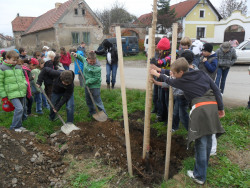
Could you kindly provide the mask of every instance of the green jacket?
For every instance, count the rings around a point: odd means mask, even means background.
[[[12,99],[26,96],[27,88],[27,83],[21,66],[18,65],[14,66],[10,64],[3,62],[3,63],[0,67],[0,97],[2,98],[7,97],[10,99]]]
[[[102,79],[101,78],[101,68],[99,63],[98,62],[94,65],[92,65],[88,64],[86,58],[78,54],[77,55],[77,59],[84,63],[84,69],[83,74],[86,81],[86,85],[90,88],[100,88]]]
[[[35,69],[31,70],[32,76],[34,76],[34,81],[33,79],[32,85],[33,83],[35,88],[33,89],[36,89],[37,92],[41,93],[40,88],[39,89],[36,85],[36,83],[38,79],[38,77],[41,71],[40,69]],[[43,90],[45,88],[43,83],[41,87],[42,87]],[[33,90],[32,92],[34,92]]]

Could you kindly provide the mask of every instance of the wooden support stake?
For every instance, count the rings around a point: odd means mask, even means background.
[[[169,101],[168,118],[168,122],[167,137],[166,150],[165,167],[164,179],[165,181],[168,180],[169,174],[170,159],[171,145],[172,128],[173,112],[173,91],[172,87],[170,87],[169,92]],[[173,24],[172,35],[172,41],[171,58],[171,65],[176,59],[176,55],[177,37],[177,30],[178,26],[177,23],[175,23]]]
[[[124,74],[123,57],[122,46],[121,37],[121,33],[120,26],[117,26],[116,29],[116,36],[118,55],[118,61],[120,73],[121,87],[122,100],[123,108],[124,125],[125,131],[126,149],[127,153],[128,171],[131,177],[132,176],[133,176],[132,166],[131,153],[130,139],[129,130],[128,116],[127,107],[126,92]]]
[[[157,0],[154,0],[153,9],[152,29],[149,29],[149,46],[148,50],[147,69],[147,74],[146,93],[145,113],[144,126],[144,131],[143,150],[143,157],[141,158],[145,159],[146,155],[146,152],[149,152],[150,146],[150,123],[151,115],[152,99],[153,91],[152,87],[152,83],[149,82],[152,77],[153,76],[149,73],[150,69],[150,59],[155,56],[155,36],[157,20]]]

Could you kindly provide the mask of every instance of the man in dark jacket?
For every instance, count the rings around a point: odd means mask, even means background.
[[[53,88],[52,92],[51,101],[55,108],[50,110],[50,120],[55,120],[55,112],[58,112],[65,103],[66,103],[67,118],[67,122],[69,122],[73,123],[74,115],[74,98],[73,94],[74,90],[74,75],[73,71],[67,70],[61,72],[61,71],[54,70],[50,68],[46,67],[41,71],[41,72],[38,77],[37,84],[39,88],[42,84],[42,83],[46,77],[50,77],[53,81]]]
[[[104,49],[100,51],[95,51],[96,54],[101,55],[106,55],[106,62],[107,60],[106,67],[106,78],[107,88],[110,89],[110,75],[112,71],[112,78],[111,82],[112,84],[112,88],[113,90],[116,82],[116,76],[118,65],[118,56],[116,47],[106,39],[103,43]]]

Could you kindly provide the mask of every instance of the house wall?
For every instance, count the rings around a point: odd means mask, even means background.
[[[55,36],[55,31],[54,29],[50,29],[48,30],[44,30],[39,32],[33,33],[27,35],[23,35],[22,37],[22,41],[21,45],[24,49],[25,48],[28,53],[31,53],[37,50],[41,51],[43,46],[48,46],[52,49],[53,48],[57,48],[57,46]]]
[[[213,10],[206,2],[207,1],[200,1],[200,3],[194,7],[186,17],[184,20],[183,25],[184,23],[184,33],[183,31],[184,36],[187,36],[195,40],[197,32],[197,27],[205,27],[205,37],[201,39],[208,41],[209,42],[214,42],[214,33],[215,24],[217,24],[219,20],[216,14]],[[200,16],[200,10],[204,10],[204,16],[202,19]]]
[[[75,1],[71,7],[68,13],[60,20],[55,25],[56,37],[57,43],[59,48],[63,46],[64,47],[68,50],[73,47],[73,48],[77,48],[79,45],[83,40],[83,32],[89,32],[90,36],[90,40],[89,44],[86,44],[86,50],[88,51],[92,50],[96,50],[103,39],[103,30],[102,26],[95,18],[91,13],[88,6],[87,6],[83,3],[79,8],[77,0]],[[76,32],[79,33],[79,43],[77,44],[73,44],[72,33],[72,32]],[[75,15],[74,9],[78,9],[78,15]],[[82,15],[81,9],[85,9],[85,15]]]
[[[14,38],[14,40],[16,49],[19,49],[21,46],[21,36],[23,32],[21,31],[15,31],[17,32],[13,32],[15,40]]]
[[[245,31],[245,40],[250,38],[250,17],[247,17],[241,14],[240,11],[234,11],[230,17],[226,19],[224,19],[219,22],[215,25],[215,31],[213,31],[217,34],[214,36],[214,40],[219,42],[220,43],[224,42],[224,35],[225,31],[229,26],[234,25],[239,25],[243,27]]]

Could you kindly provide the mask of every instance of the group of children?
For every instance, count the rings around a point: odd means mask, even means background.
[[[153,76],[154,87],[159,89],[154,89],[154,99],[157,98],[154,102],[154,108],[152,112],[157,114],[159,116],[163,113],[167,117],[168,113],[163,111],[159,104],[164,105],[168,110],[168,103],[163,100],[168,100],[168,94],[164,94],[165,98],[158,94],[163,94],[162,89],[165,92],[169,92],[168,87],[173,86],[174,104],[172,130],[174,133],[179,127],[180,120],[188,132],[188,145],[193,141],[195,141],[195,166],[193,171],[189,170],[186,174],[199,184],[203,184],[206,180],[206,172],[210,155],[216,154],[216,135],[219,135],[225,132],[220,123],[219,118],[224,117],[225,113],[223,109],[223,104],[221,91],[215,83],[216,74],[219,65],[216,53],[213,50],[212,44],[207,43],[202,46],[199,62],[195,58],[196,55],[192,52],[192,43],[189,37],[184,37],[180,42],[181,48],[177,53],[177,59],[170,67],[170,61],[171,57],[170,52],[170,41],[166,38],[162,38],[156,45],[157,59],[153,58],[151,59],[150,72]],[[235,61],[235,55],[230,55],[230,61]],[[224,51],[225,54],[231,50],[229,49]],[[223,42],[222,47],[226,46]],[[189,115],[188,113],[188,109],[190,109]]]
[[[213,51],[213,46],[208,43],[204,44],[202,48],[202,54],[199,62],[196,61],[195,56],[191,49],[192,43],[188,37],[184,37],[180,42],[182,49],[178,51],[177,60],[170,66],[171,57],[170,50],[170,42],[168,38],[163,38],[157,42],[156,51],[156,57],[151,60],[150,72],[154,77],[153,81],[154,85],[154,108],[153,112],[157,114],[162,121],[167,120],[168,112],[169,86],[173,86],[174,102],[173,124],[172,125],[173,131],[178,130],[180,120],[188,132],[188,143],[195,141],[195,166],[193,171],[188,171],[188,176],[198,183],[203,185],[206,180],[206,173],[212,146],[212,135],[225,133],[218,119],[225,115],[223,108],[222,95],[220,90],[214,82],[218,65],[218,60],[216,55]],[[88,105],[90,116],[96,113],[94,105],[91,100],[87,87],[91,93],[98,108],[106,113],[105,109],[100,96],[101,76],[101,69],[100,64],[96,58],[96,53],[92,51],[86,56],[83,43],[77,50],[72,50],[70,55],[62,46],[60,56],[56,56],[56,52],[48,51],[48,47],[44,47],[43,52],[35,52],[33,58],[27,60],[25,49],[21,48],[18,52],[12,51],[7,52],[0,68],[0,96],[5,104],[10,101],[15,108],[12,124],[9,128],[19,132],[26,129],[22,127],[22,121],[26,119],[25,112],[25,108],[27,108],[27,115],[31,114],[32,98],[32,92],[36,103],[36,112],[43,115],[42,104],[46,108],[50,109],[50,120],[54,121],[56,113],[60,110],[62,106],[66,103],[67,117],[67,122],[73,122],[74,118],[74,82],[75,74],[79,74],[80,85],[85,87],[86,104]],[[54,108],[50,107],[40,89],[44,88],[46,94],[53,104]],[[75,73],[69,70],[69,66],[71,62],[71,54],[75,61]],[[58,70],[58,61],[62,63],[65,70]],[[114,57],[110,57],[107,61],[113,60],[118,61]],[[114,86],[115,78],[112,78],[112,86]],[[107,82],[108,88],[111,81]],[[81,77],[81,71],[85,77]],[[190,107],[190,113],[187,112]]]
[[[23,126],[22,122],[28,118],[28,116],[33,116],[31,110],[34,96],[36,104],[36,112],[39,116],[43,114],[42,106],[50,110],[49,118],[52,121],[56,120],[56,114],[64,104],[66,104],[67,118],[67,122],[73,122],[74,118],[74,83],[75,73],[68,68],[70,64],[65,63],[67,59],[71,59],[71,55],[78,60],[81,67],[86,67],[82,70],[84,75],[85,85],[89,87],[91,93],[98,108],[106,113],[105,109],[100,96],[101,74],[100,64],[96,59],[95,52],[91,52],[85,57],[83,53],[79,54],[66,52],[65,48],[61,48],[61,55],[56,60],[56,52],[48,50],[48,47],[44,47],[44,51],[34,53],[31,59],[27,57],[25,49],[21,48],[17,50],[8,51],[0,66],[0,96],[2,99],[6,111],[15,111],[10,129],[17,132],[21,132],[26,130]],[[86,102],[89,108],[90,116],[96,113],[94,105],[90,99],[90,95],[85,89],[86,98]],[[65,70],[59,69],[58,59],[63,59],[64,64],[63,65]],[[48,99],[52,101],[53,107],[49,105],[44,94],[43,89],[44,89]],[[65,59],[62,55],[68,56]],[[81,70],[78,70],[78,75]]]

